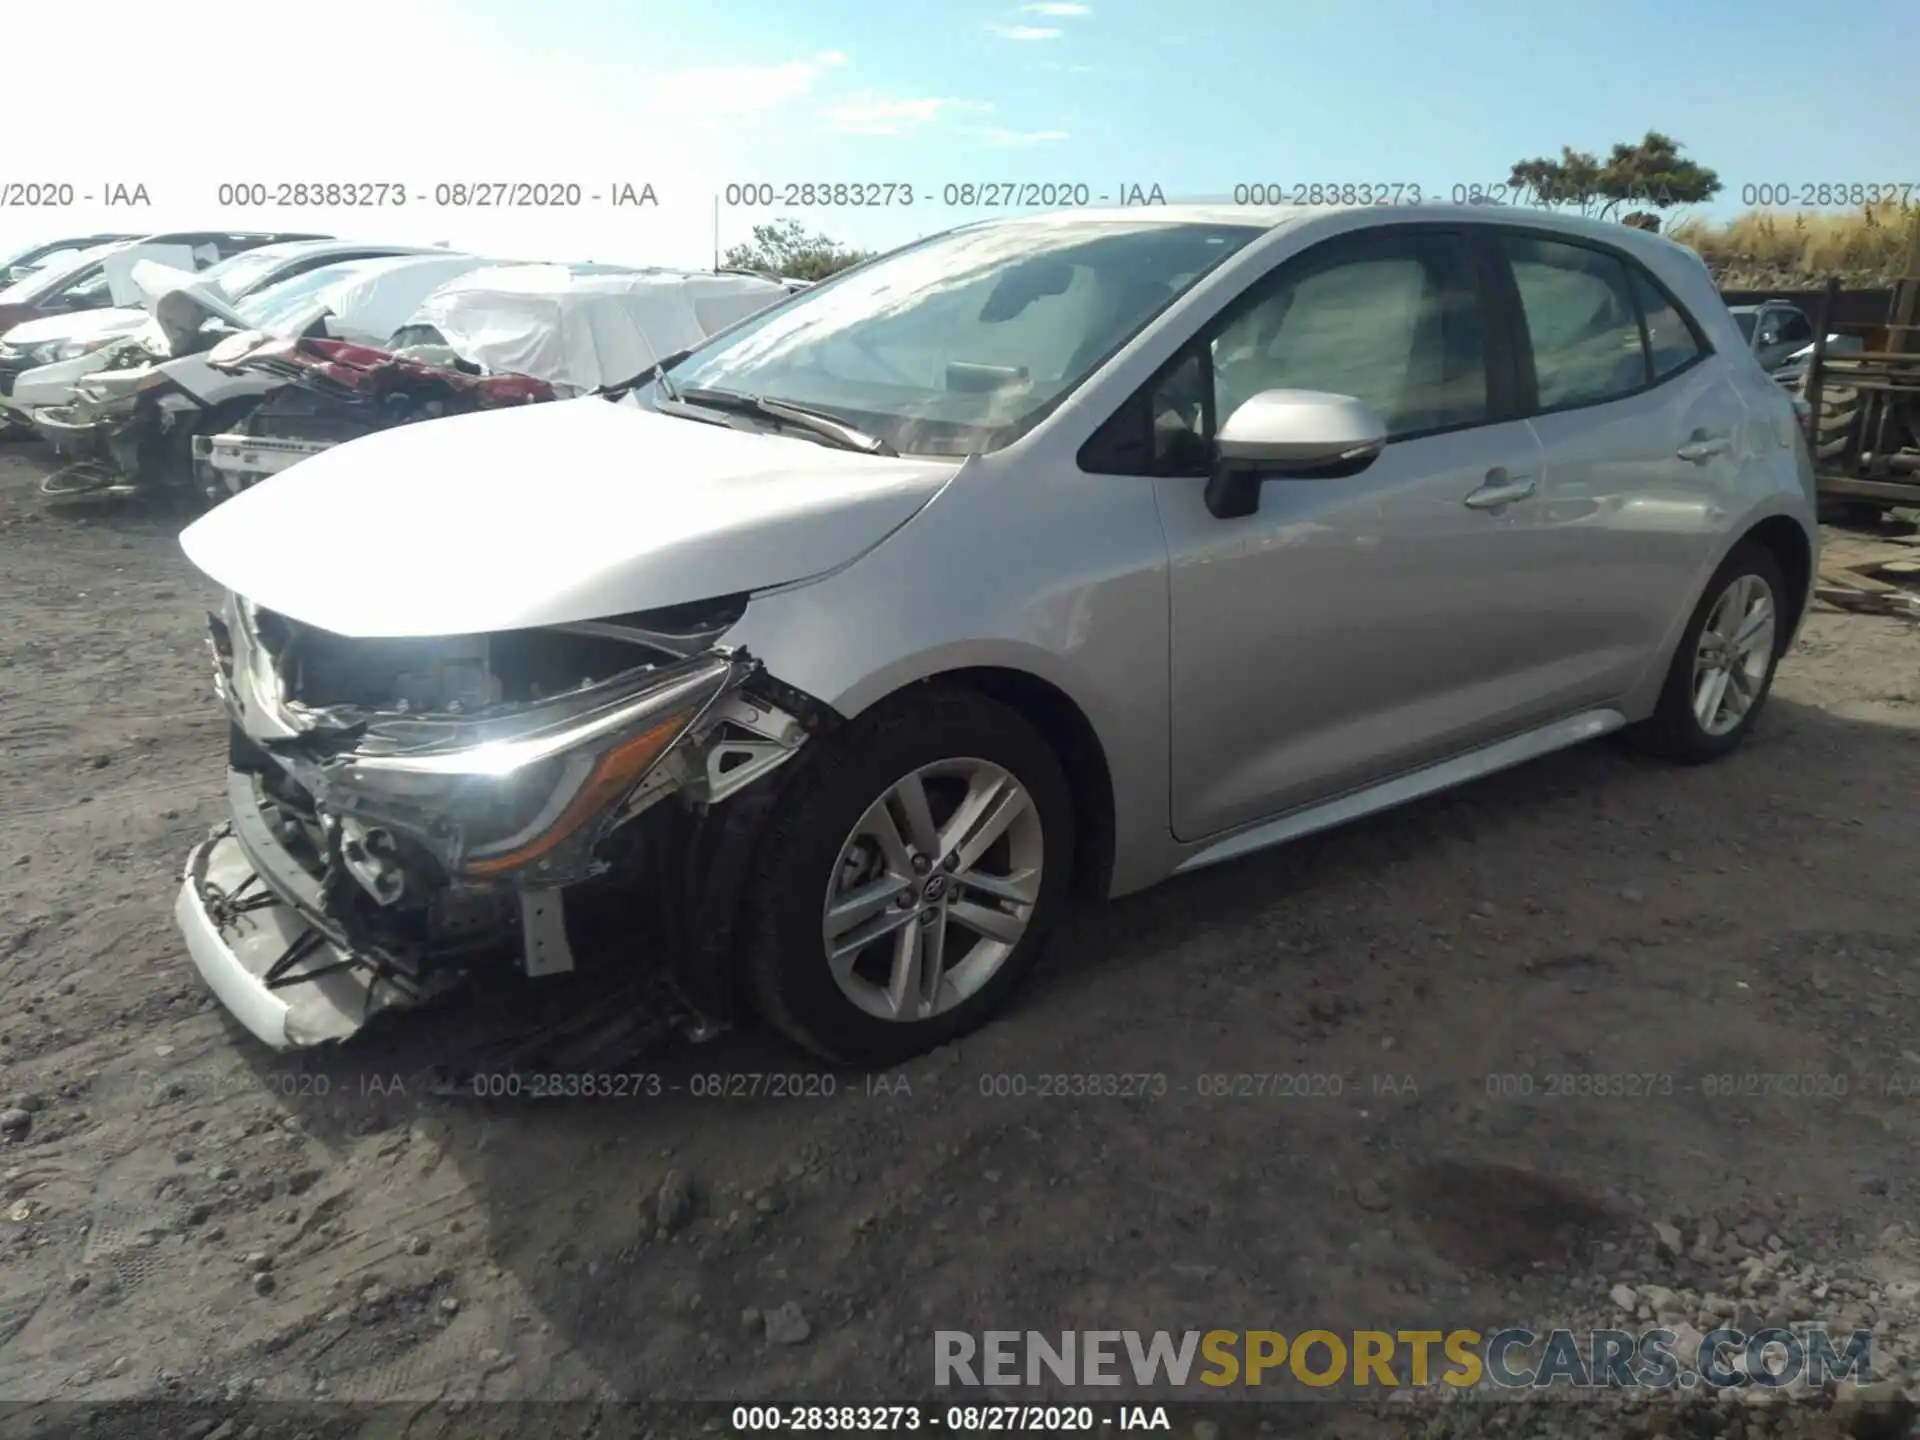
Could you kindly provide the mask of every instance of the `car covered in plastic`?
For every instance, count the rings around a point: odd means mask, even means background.
[[[107,367],[79,381],[77,401],[35,410],[34,427],[72,463],[42,483],[46,494],[127,494],[155,484],[178,490],[192,489],[192,438],[229,429],[285,380],[268,374],[236,372],[214,363],[223,345],[250,348],[269,338],[291,339],[312,334],[377,345],[414,312],[427,294],[465,271],[499,263],[497,259],[438,251],[326,265],[232,303],[205,282],[178,283],[181,277],[154,266],[135,272],[148,292],[158,333],[115,352]]]
[[[759,276],[653,269],[620,271],[552,264],[494,267],[465,273],[433,293],[392,339],[391,354],[323,339],[265,341],[250,352],[214,357],[213,363],[293,381],[252,412],[240,428],[196,440],[196,478],[211,498],[239,491],[339,442],[396,425],[512,404],[621,391],[662,362],[787,298],[789,286]]]

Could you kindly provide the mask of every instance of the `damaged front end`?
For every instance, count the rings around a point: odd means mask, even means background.
[[[211,625],[219,691],[232,719],[228,788],[233,817],[192,853],[175,912],[198,968],[234,1016],[267,1043],[284,1049],[346,1038],[380,1010],[414,1005],[486,969],[537,977],[602,966],[614,973],[657,964],[692,1014],[722,1020],[731,1006],[723,961],[732,906],[714,891],[740,872],[772,787],[758,783],[790,758],[831,715],[772,679],[752,657],[717,643],[740,614],[741,600],[537,630],[433,639],[348,639],[231,598]]]
[[[200,404],[173,384],[161,367],[165,357],[140,340],[117,345],[108,356],[106,366],[78,382],[72,403],[37,407],[32,414],[34,428],[68,465],[43,480],[42,492],[52,495],[89,494],[128,495],[140,489],[143,477],[163,467],[174,428],[200,414]]]

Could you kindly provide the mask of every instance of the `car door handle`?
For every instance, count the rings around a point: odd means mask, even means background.
[[[1708,436],[1701,434],[1683,445],[1675,452],[1678,458],[1696,464],[1703,464],[1715,456],[1727,452],[1731,447],[1731,441],[1729,436]]]
[[[1488,477],[1488,482],[1468,495],[1463,502],[1467,507],[1477,509],[1492,509],[1531,497],[1536,491],[1536,481],[1530,478],[1511,478],[1497,471]]]

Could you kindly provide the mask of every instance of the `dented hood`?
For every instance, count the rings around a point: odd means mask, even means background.
[[[6,343],[17,348],[28,348],[55,341],[76,341],[135,332],[149,321],[148,313],[142,309],[102,308],[93,310],[61,313],[22,323],[5,332]]]
[[[912,517],[960,469],[960,461],[873,457],[784,436],[751,434],[589,398],[446,418],[377,432],[312,456],[221,504],[182,532],[182,549],[213,581],[267,608],[348,637],[391,637],[469,634],[597,619],[808,579],[854,560]]]

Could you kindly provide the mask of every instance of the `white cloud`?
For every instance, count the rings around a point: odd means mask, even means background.
[[[949,97],[893,97],[869,92],[825,108],[819,114],[829,130],[842,134],[872,136],[898,136],[915,132],[959,115],[991,113],[991,104]]]
[[[993,33],[1002,39],[1026,42],[1051,40],[1060,38],[1065,32],[1058,28],[1021,25],[990,27]]]
[[[1092,14],[1092,6],[1081,3],[1070,3],[1070,0],[1046,0],[1046,3],[1029,4],[1023,7],[1026,12],[1045,16],[1066,18],[1086,16]]]

